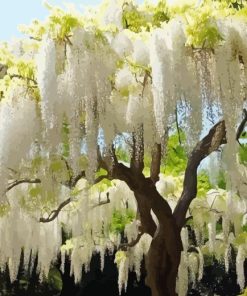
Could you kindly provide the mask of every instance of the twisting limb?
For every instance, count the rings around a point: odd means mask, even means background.
[[[45,223],[53,221],[58,215],[63,208],[73,201],[72,197],[67,199],[61,203],[56,210],[52,210],[48,217],[49,218],[45,218],[41,217],[39,221],[43,223]],[[74,187],[78,181],[82,178],[81,175],[85,176],[84,175],[85,172],[81,172],[81,173],[77,175],[75,180],[73,182],[77,181],[76,182],[75,184],[71,184],[74,186],[70,189],[75,188]],[[103,180],[104,178],[108,178],[108,176],[106,175],[101,175],[103,176],[99,176],[94,182],[94,184],[96,184]],[[110,202],[109,198],[107,196],[107,202],[102,202],[102,204],[105,204]]]
[[[81,171],[79,174],[74,177],[72,177],[72,178],[69,184],[71,185],[69,186],[71,189],[75,187],[79,180],[80,180],[86,176],[85,171]],[[100,182],[104,179],[108,178],[108,175],[102,175],[98,177],[94,180],[93,184],[96,184]]]
[[[109,152],[112,158],[114,164],[117,164],[118,162],[118,160],[116,154],[115,148],[113,144],[112,143],[111,150]]]
[[[59,205],[57,209],[52,211],[51,212],[47,218],[43,218],[43,217],[38,220],[42,223],[45,223],[50,222],[54,220],[55,220],[55,219],[63,208],[71,202],[72,200],[73,199],[69,198],[67,199]]]
[[[156,225],[151,214],[151,208],[148,202],[143,195],[136,192],[134,192],[135,197],[137,202],[138,212],[137,211],[138,215],[137,217],[141,222],[141,226],[143,231],[153,237],[155,233],[156,229]]]
[[[154,184],[155,183],[158,181],[159,181],[159,177],[161,161],[161,155],[162,157],[161,148],[161,144],[159,144],[155,143],[151,153],[152,157],[150,169],[150,177]]]
[[[100,176],[95,179],[93,184],[96,184],[100,182],[105,179],[108,179],[110,177],[107,175],[102,175]]]
[[[141,238],[144,233],[145,232],[139,232],[136,238],[137,239],[135,239],[128,243],[124,243],[119,245],[119,249],[123,250],[127,250],[127,249],[135,246],[136,245],[137,245]]]
[[[145,87],[148,81],[149,76],[148,75],[148,71],[145,71],[144,80],[143,78],[142,86],[143,86],[141,95],[143,98],[144,95]]]
[[[64,162],[66,166],[66,168],[68,172],[69,177],[69,181],[72,180],[73,176],[72,170],[67,160],[64,156],[61,156],[61,158]]]
[[[115,150],[113,144],[111,148],[111,149],[106,152],[104,156],[101,153],[100,148],[98,145],[97,152],[97,159],[99,168],[101,168],[105,170],[110,174],[111,170],[112,170],[113,162],[116,162],[117,158],[115,154]],[[113,157],[110,155],[113,154]]]
[[[151,209],[157,218],[159,223],[155,229],[149,251],[148,251],[146,264],[147,274],[146,282],[148,286],[150,286],[153,295],[159,296],[164,295],[164,291],[167,291],[167,295],[175,295],[176,277],[179,264],[182,247],[181,239],[179,234],[179,230],[177,226],[170,207],[166,200],[160,195],[150,178],[145,178],[137,193],[141,195],[142,200],[146,200],[149,210],[149,215]],[[144,227],[142,219],[140,224]]]
[[[107,204],[111,203],[110,202],[109,193],[108,191],[106,194],[106,200],[103,201],[99,200],[99,203],[93,206],[92,205],[92,209],[97,208],[95,207],[101,206]]]
[[[127,183],[130,188],[131,189],[135,188],[136,184],[134,174],[132,170],[128,167],[121,163],[119,163],[116,155],[114,146],[112,144],[111,148],[106,151],[103,155],[100,153],[100,149],[98,147],[98,161],[99,167],[105,169],[107,172],[107,177],[109,180],[118,179]]]
[[[243,115],[244,115],[243,119],[240,124],[237,130],[236,139],[240,145],[239,139],[241,135],[244,130],[245,126],[247,122],[247,110],[245,109],[243,109]]]
[[[175,218],[177,225],[181,230],[186,220],[186,213],[192,201],[196,196],[197,192],[197,169],[203,159],[213,152],[217,150],[222,144],[226,144],[226,134],[225,123],[224,121],[220,121],[209,131],[208,135],[203,138],[196,146],[193,150],[189,158],[186,170],[185,175],[183,186],[183,191],[181,196],[177,204],[173,214]]]
[[[85,171],[83,171],[79,172],[76,176],[72,177],[69,181],[69,186],[70,188],[74,188],[79,180],[86,177]]]
[[[180,133],[180,129],[178,121],[178,113],[177,108],[176,106],[175,113],[176,125],[178,136],[179,144],[182,145],[181,137]]]
[[[70,46],[74,46],[73,45],[70,39],[69,40],[69,35],[68,37],[66,34],[65,39]]]
[[[6,190],[6,192],[10,191],[11,189],[20,184],[27,183],[32,184],[36,184],[41,183],[41,180],[37,178],[35,179],[29,179],[25,178],[23,179],[17,180],[9,184]]]
[[[31,82],[35,85],[37,85],[37,81],[34,79],[27,77],[25,77],[21,75],[17,74],[12,74],[14,75],[10,75],[10,77],[11,79],[16,78],[24,80],[28,80],[26,81]]]
[[[196,146],[193,150],[189,158],[185,174],[184,182],[183,187],[183,191],[181,196],[174,211],[174,216],[176,220],[177,224],[179,228],[183,227],[186,220],[186,213],[192,201],[196,196],[197,192],[197,169],[203,159],[213,152],[218,150],[221,145],[227,143],[226,134],[225,121],[220,121],[209,131],[208,135],[201,140]],[[237,142],[242,133],[247,122],[247,110],[243,109],[244,117],[239,126],[237,130],[236,137]]]
[[[38,41],[42,41],[42,38],[38,38],[33,36],[28,37],[32,40]]]
[[[7,69],[8,69],[6,65],[0,63],[0,79],[2,79],[7,73]]]
[[[73,176],[70,168],[68,163],[65,158],[66,164],[66,166],[69,173],[69,180],[65,182],[65,185],[71,189],[75,187],[79,180],[86,177],[86,172],[84,170],[80,172],[75,176]],[[107,175],[102,175],[98,177],[97,177],[94,182],[93,184],[97,184],[98,183],[104,179],[110,177]],[[103,166],[99,165],[99,168]]]

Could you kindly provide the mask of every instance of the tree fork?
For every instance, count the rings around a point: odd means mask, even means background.
[[[158,192],[155,186],[150,178],[145,178],[142,183],[138,191],[135,195],[142,199],[142,202],[145,201],[149,207],[149,213],[151,216],[150,210],[152,210],[158,219],[159,224],[155,231],[147,257],[146,265],[147,271],[147,276],[146,283],[151,288],[153,296],[172,296],[176,295],[175,288],[176,290],[176,279],[178,268],[180,261],[180,256],[182,249],[182,244],[178,228],[177,229],[176,223],[169,205]],[[145,216],[146,219],[149,216]],[[145,223],[147,221],[143,219]]]

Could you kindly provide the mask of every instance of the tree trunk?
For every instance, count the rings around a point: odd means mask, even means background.
[[[150,234],[153,238],[151,244],[146,260],[146,265],[147,273],[146,284],[151,288],[152,296],[176,296],[176,280],[182,247],[182,243],[177,225],[170,208],[168,204],[158,192],[154,184],[150,180],[149,178],[146,178],[138,190],[134,191],[137,202],[143,231]],[[156,216],[159,222],[158,226],[155,229],[155,231],[150,231],[153,227],[154,222],[151,215],[151,209]]]
[[[146,284],[150,287],[152,292],[152,296],[172,296],[176,295],[176,279],[180,260],[180,256],[181,252],[175,252],[171,255],[168,251],[166,245],[166,239],[167,241],[169,236],[165,231],[160,229],[160,233],[155,236],[152,241],[149,251],[147,255],[146,263],[147,273]]]

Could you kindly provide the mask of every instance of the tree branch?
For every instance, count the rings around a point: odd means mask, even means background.
[[[162,156],[161,149],[161,144],[159,144],[155,143],[151,154],[152,154],[151,158],[152,156],[150,171],[150,177],[154,184],[158,181],[159,181],[159,177],[161,161],[161,154]]]
[[[184,224],[186,220],[186,213],[192,201],[196,196],[197,192],[197,169],[203,159],[205,158],[214,151],[216,151],[222,144],[226,144],[226,130],[224,121],[220,121],[209,131],[208,135],[203,138],[196,146],[193,150],[190,156],[187,164],[183,186],[183,191],[181,196],[178,202],[173,214],[175,218],[178,227],[181,229]]]
[[[6,65],[0,63],[0,79],[2,79],[7,73],[7,69],[8,69]]]
[[[73,173],[71,168],[67,160],[64,156],[61,156],[61,158],[64,162],[66,166],[67,172],[68,170],[69,180],[72,180],[73,176]]]
[[[99,200],[99,203],[93,206],[92,205],[92,209],[97,208],[95,207],[101,206],[107,204],[111,203],[110,202],[109,193],[108,191],[106,194],[107,199],[106,197],[106,200],[103,201]]]
[[[102,168],[107,171],[110,176],[113,166],[118,164],[118,161],[115,152],[114,144],[113,146],[112,144],[111,148],[104,152],[104,155],[101,154],[99,146],[98,145],[97,154],[99,168]]]
[[[78,173],[79,174],[73,177],[71,177],[71,179],[69,181],[69,187],[72,188],[76,186],[77,182],[81,179],[86,177],[85,171],[82,171]]]
[[[127,250],[127,248],[133,247],[139,242],[141,238],[144,233],[145,232],[139,232],[136,238],[137,239],[135,239],[128,243],[124,243],[119,245],[119,249],[123,250]]]
[[[179,144],[182,145],[181,137],[180,133],[180,129],[178,121],[178,115],[177,106],[175,112],[176,125],[178,136]]]
[[[209,131],[208,135],[201,140],[196,146],[193,150],[189,158],[186,170],[185,175],[182,194],[178,202],[173,214],[176,220],[178,227],[181,228],[184,224],[186,220],[186,213],[192,201],[196,196],[197,192],[197,169],[201,161],[214,151],[217,151],[220,146],[227,143],[226,136],[226,130],[224,121],[220,121]],[[242,133],[247,122],[247,110],[243,109],[244,117],[239,126],[237,130],[236,137],[237,142]]]
[[[26,80],[33,83],[35,85],[37,85],[37,81],[34,79],[27,77],[21,76],[23,75],[16,74],[12,74],[14,75],[10,75],[11,80],[12,78],[16,78],[24,80]]]
[[[156,229],[156,225],[151,214],[151,208],[148,202],[143,195],[139,194],[136,192],[134,192],[135,197],[137,202],[138,210],[138,218],[141,222],[142,231],[145,233],[147,233],[151,236],[153,237],[155,233]]]
[[[47,218],[43,218],[43,217],[38,220],[42,223],[45,223],[50,222],[54,220],[55,220],[55,219],[63,208],[71,202],[72,200],[73,199],[69,198],[67,199],[59,205],[57,209],[52,211]]]
[[[71,202],[74,200],[71,198],[69,198],[67,199],[59,205],[57,209],[52,211],[51,212],[47,218],[40,218],[39,222],[45,223],[53,221],[58,215],[63,208]],[[70,188],[73,188],[80,179],[84,176],[85,172],[83,170],[82,172],[78,174],[72,182],[72,187]],[[108,175],[103,175],[96,178],[96,179],[94,183],[95,184],[99,183],[101,181],[105,178],[108,178]],[[107,195],[107,200],[99,204],[102,205],[110,202],[109,197],[109,195]]]
[[[35,179],[29,179],[25,178],[23,179],[17,180],[9,184],[6,190],[6,192],[10,191],[13,188],[18,185],[23,183],[36,184],[41,183],[41,180],[37,178]]]
[[[240,145],[239,139],[244,129],[247,122],[247,110],[245,109],[243,109],[243,115],[244,115],[243,119],[240,124],[237,130],[236,139]]]

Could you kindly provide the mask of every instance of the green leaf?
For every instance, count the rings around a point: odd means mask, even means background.
[[[247,144],[242,144],[239,148],[239,155],[240,163],[247,165]]]
[[[38,197],[36,196],[40,195],[42,190],[40,186],[35,186],[37,187],[32,187],[29,191],[29,195],[32,197]]]
[[[48,282],[52,287],[53,288],[58,291],[60,291],[62,290],[63,284],[61,274],[57,268],[53,267],[52,267],[49,272],[48,278]]]
[[[63,162],[59,160],[54,160],[56,161],[51,162],[50,167],[51,171],[54,172],[58,172],[62,170],[63,170],[64,166],[64,163]]]
[[[206,171],[201,171],[198,175],[198,185],[197,196],[200,197],[204,197],[209,190],[212,189],[212,185],[210,184],[209,177]]]
[[[168,22],[169,20],[168,10],[166,6],[166,1],[162,0],[160,1],[159,1],[156,7],[155,7],[152,19],[152,22],[155,27],[160,27],[163,22]]]
[[[238,246],[246,243],[247,237],[247,232],[242,232],[244,233],[241,233],[236,237],[234,241],[234,245]]]
[[[242,231],[247,233],[247,225],[243,225],[242,227]]]
[[[221,170],[218,175],[217,180],[217,186],[220,188],[225,190],[226,188],[226,181],[225,172],[224,172]]]
[[[135,214],[132,210],[128,209],[125,212],[115,211],[113,214],[110,226],[110,231],[114,233],[122,233],[124,230],[126,225],[130,223],[134,220],[135,216]]]
[[[171,175],[176,176],[184,172],[186,168],[187,160],[185,149],[180,145],[179,140],[179,136],[177,132],[169,137],[167,144],[167,153],[165,161],[165,165],[162,170],[167,175]],[[185,138],[185,137],[184,133],[180,132],[180,137],[183,142]]]
[[[126,260],[127,256],[125,251],[118,250],[120,251],[117,251],[115,255],[115,260],[113,261],[117,264],[118,268],[122,260]]]

